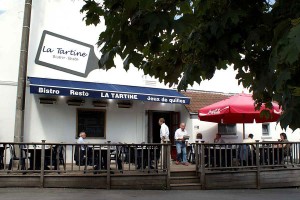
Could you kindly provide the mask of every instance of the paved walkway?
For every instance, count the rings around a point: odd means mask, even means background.
[[[105,200],[125,200],[130,199],[135,200],[166,200],[170,199],[175,200],[213,200],[276,200],[295,199],[299,199],[300,193],[300,189],[293,188],[285,189],[274,189],[252,190],[209,190],[201,191],[197,190],[187,191],[171,190],[167,191],[147,190],[107,190],[85,189],[53,189],[25,188],[0,188],[0,200],[19,200],[23,199],[38,200]]]

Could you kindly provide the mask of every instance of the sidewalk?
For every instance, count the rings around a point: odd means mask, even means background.
[[[21,199],[40,200],[40,199],[47,200],[80,200],[84,199],[89,200],[125,200],[129,199],[144,200],[167,200],[165,199],[180,200],[184,199],[187,200],[236,200],[276,200],[295,199],[299,199],[300,189],[293,188],[283,189],[274,189],[252,190],[207,190],[203,191],[199,190],[182,191],[176,190],[161,191],[153,190],[107,190],[85,189],[55,189],[57,188],[50,189],[28,188],[0,188],[0,200],[17,200]]]

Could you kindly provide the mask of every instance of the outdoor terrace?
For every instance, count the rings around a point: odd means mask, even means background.
[[[57,187],[88,188],[127,189],[197,189],[254,188],[295,187],[300,187],[300,143],[290,142],[285,144],[277,142],[221,144],[197,143],[189,147],[188,157],[191,162],[189,166],[177,165],[170,158],[171,144],[87,144],[83,146],[77,144],[49,143],[1,143],[0,148],[0,187]]]

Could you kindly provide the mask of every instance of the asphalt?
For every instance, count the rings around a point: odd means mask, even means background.
[[[171,190],[165,191],[159,190],[110,190],[88,189],[57,189],[53,188],[49,189],[31,188],[0,188],[0,200],[25,200],[23,199],[32,200],[97,200],[124,200],[128,199],[139,200],[207,200],[272,200],[299,199],[300,193],[300,189],[296,188],[280,189],[245,190]]]

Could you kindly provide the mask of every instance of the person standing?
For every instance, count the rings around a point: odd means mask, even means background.
[[[164,118],[160,118],[158,124],[159,122],[160,127],[161,126],[160,130],[160,134],[161,142],[162,143],[169,141],[169,129],[167,125],[165,124],[165,120]]]
[[[254,151],[255,149],[255,145],[250,143],[255,143],[255,140],[253,138],[254,136],[251,132],[248,136],[248,138],[244,139],[243,142],[244,144],[239,146],[239,154],[240,160],[243,165],[243,166],[252,165],[256,163],[256,155]],[[248,144],[249,143],[251,144]]]
[[[164,143],[169,141],[169,129],[167,125],[165,124],[165,120],[164,118],[160,118],[158,122],[161,127],[160,130],[160,136],[161,142],[162,144]],[[166,157],[164,154],[165,150],[164,146],[162,145],[161,158],[161,163],[165,163]]]
[[[188,166],[189,165],[187,161],[186,152],[186,147],[185,136],[189,135],[185,129],[186,126],[185,123],[181,123],[180,126],[180,128],[176,130],[174,138],[175,140],[177,155],[176,165],[180,164],[181,162],[184,165]]]
[[[255,143],[255,142],[254,138],[253,140],[254,136],[251,132],[248,136],[249,137],[245,139],[244,138],[243,143]],[[252,148],[254,147],[250,146],[251,149],[254,149]]]

